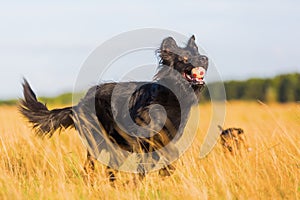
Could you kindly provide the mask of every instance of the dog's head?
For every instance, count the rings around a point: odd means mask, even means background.
[[[195,42],[195,38],[193,35],[188,41],[186,47],[180,47],[177,45],[175,40],[171,37],[164,39],[161,45],[160,50],[161,64],[172,67],[180,73],[181,73],[185,80],[193,85],[197,85],[201,86],[204,85],[204,76],[208,68],[208,59],[205,55],[200,55],[198,48]]]

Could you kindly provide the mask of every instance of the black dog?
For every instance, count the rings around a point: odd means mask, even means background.
[[[36,96],[25,79],[23,84],[24,98],[20,104],[20,111],[32,124],[38,135],[42,136],[51,135],[58,129],[72,127],[77,129],[89,148],[85,168],[94,168],[94,163],[93,158],[97,158],[102,150],[114,151],[115,147],[118,147],[126,153],[151,153],[152,159],[157,160],[163,155],[167,160],[174,160],[173,158],[177,156],[177,150],[171,147],[164,152],[164,147],[172,143],[180,138],[183,132],[192,105],[197,104],[199,95],[201,90],[204,86],[203,78],[208,66],[208,58],[200,54],[195,43],[195,37],[191,36],[185,48],[178,47],[174,39],[171,37],[164,39],[159,50],[160,60],[159,69],[152,82],[124,82],[118,83],[114,82],[101,84],[93,87],[89,90],[84,98],[76,106],[59,109],[50,110],[43,104],[37,101]],[[119,167],[123,160],[112,153],[108,165]],[[138,172],[144,175],[146,170],[145,163],[140,162]],[[172,165],[166,166],[160,170],[164,170],[175,169]],[[114,174],[110,171],[110,180],[114,180]]]

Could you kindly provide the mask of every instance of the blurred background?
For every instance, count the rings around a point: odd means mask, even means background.
[[[179,3],[172,1],[103,1],[29,1],[0,1],[0,65],[1,69],[0,78],[0,100],[5,101],[22,97],[21,81],[24,76],[28,79],[39,96],[54,96],[72,91],[75,80],[84,61],[95,48],[105,41],[118,34],[135,29],[151,27],[174,30],[187,36],[194,34],[199,45],[205,50],[216,65],[225,83],[228,99],[258,99],[264,101],[277,101],[281,102],[294,101],[300,101],[300,58],[299,54],[300,50],[300,1],[291,0],[281,1],[276,0],[250,1],[199,1],[189,0]],[[63,98],[69,98],[71,94],[65,94]]]

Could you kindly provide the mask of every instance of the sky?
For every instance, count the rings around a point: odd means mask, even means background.
[[[300,25],[300,1],[294,0],[277,1],[279,0],[229,1],[198,1],[194,0],[178,1],[113,1],[32,1],[0,1],[0,99],[21,98],[22,94],[21,82],[23,77],[27,78],[39,96],[52,96],[73,90],[74,84],[84,62],[98,46],[115,36],[128,31],[145,28],[155,28],[175,31],[188,37],[194,34],[198,45],[202,47],[216,66],[223,80],[237,79],[241,80],[253,77],[271,77],[281,73],[300,72]]]

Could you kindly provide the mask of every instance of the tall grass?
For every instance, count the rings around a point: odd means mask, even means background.
[[[163,178],[159,177],[157,172],[150,173],[144,181],[135,185],[133,175],[126,173],[117,173],[117,180],[115,187],[111,187],[105,172],[105,166],[97,165],[95,178],[93,184],[87,182],[83,169],[83,164],[85,160],[86,152],[77,132],[73,130],[67,130],[55,135],[50,139],[40,139],[34,135],[26,122],[18,113],[16,107],[0,106],[0,199],[300,199],[300,104],[276,104],[266,105],[253,102],[227,102],[227,111],[225,127],[230,127],[234,126],[243,128],[253,151],[238,157],[229,156],[224,154],[220,145],[216,145],[213,151],[204,159],[199,159],[199,155],[201,144],[208,128],[211,116],[211,108],[210,104],[201,105],[200,126],[196,138],[192,145],[182,157],[177,161],[177,169],[171,177]]]

